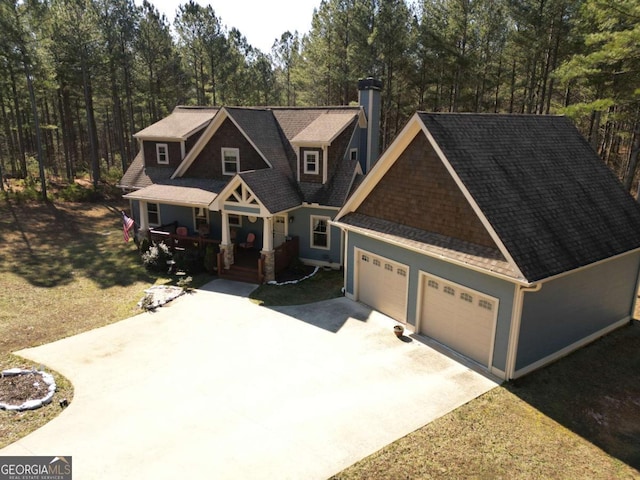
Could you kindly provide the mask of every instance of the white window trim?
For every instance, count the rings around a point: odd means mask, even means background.
[[[320,168],[319,169],[320,159],[320,152],[316,151],[304,151],[303,159],[304,169],[304,174],[312,174],[316,175],[319,174]],[[315,170],[310,170],[309,168],[308,157],[312,157],[311,156],[315,157]]]
[[[233,148],[221,147],[221,154],[222,170],[224,175],[232,176],[240,172],[240,157],[238,148]],[[226,167],[225,156],[228,152],[236,157],[236,171],[227,171]]]
[[[229,227],[242,227],[242,216],[238,214],[230,214],[232,213],[228,214],[228,219]],[[232,217],[236,217],[238,221],[235,223],[232,222]]]
[[[162,224],[161,220],[160,209],[159,204],[154,202],[148,202],[147,205],[147,217],[148,225],[151,227],[156,227],[161,225]],[[151,222],[150,220],[149,213],[149,206],[151,205],[155,205],[156,209],[155,213],[157,214],[157,223],[155,222]]]
[[[169,157],[168,144],[164,143],[157,143],[156,146],[156,159],[158,164],[169,164]],[[161,162],[161,152],[162,148],[164,150],[164,154],[165,160]]]
[[[208,208],[204,207],[194,207],[193,210],[193,222],[194,230],[197,230],[198,209],[201,208],[203,209],[205,214],[204,219],[205,217],[205,223],[209,224],[209,213]]]
[[[330,224],[331,218],[326,216],[315,216],[311,215],[310,218],[310,244],[311,248],[326,250],[330,250],[331,242],[331,238],[330,231],[331,227]],[[314,224],[316,220],[324,220],[326,224],[326,230],[327,244],[326,246],[318,245],[314,245]]]

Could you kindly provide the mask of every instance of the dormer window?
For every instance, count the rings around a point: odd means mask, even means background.
[[[319,174],[319,152],[315,151],[304,151],[304,174]]]
[[[353,161],[357,161],[358,159],[358,150],[357,148],[354,148],[350,149],[350,159]]]
[[[168,144],[163,144],[160,143],[156,144],[156,153],[157,163],[160,164],[169,164]]]
[[[222,148],[221,156],[222,158],[222,170],[224,175],[234,175],[240,171],[239,166],[239,149],[235,148]]]

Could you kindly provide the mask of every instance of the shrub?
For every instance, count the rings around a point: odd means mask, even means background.
[[[208,273],[213,274],[215,270],[216,266],[216,249],[213,245],[209,244],[206,248],[204,259],[204,267]]]
[[[162,242],[158,244],[154,244],[146,251],[142,255],[142,259],[143,263],[148,270],[159,272],[163,272],[167,270],[167,261],[171,259],[172,255],[167,245]]]
[[[204,269],[204,265],[203,258],[199,251],[194,249],[188,249],[186,250],[180,250],[175,252],[173,257],[175,264],[177,270],[193,274],[201,273]]]
[[[92,201],[95,193],[92,189],[86,188],[76,183],[71,183],[73,184],[68,185],[63,189],[58,192],[58,196],[63,200],[69,202],[85,202]]]

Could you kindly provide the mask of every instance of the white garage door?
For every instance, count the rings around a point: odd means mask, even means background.
[[[471,359],[485,366],[489,366],[493,343],[494,331],[498,302],[495,298],[491,298],[457,284],[443,280],[439,278],[425,275],[422,282],[423,287],[420,320],[420,333],[424,334]]]
[[[395,319],[402,322],[406,321],[408,283],[408,267],[383,257],[359,250],[357,257],[357,279],[358,285],[357,292],[358,300]]]

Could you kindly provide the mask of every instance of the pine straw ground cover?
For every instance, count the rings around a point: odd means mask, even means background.
[[[118,321],[140,312],[136,305],[151,284],[168,284],[172,279],[149,274],[143,267],[133,242],[124,244],[119,209],[128,206],[121,203],[103,204],[81,203],[17,204],[0,198],[0,370],[16,367],[30,369],[37,366],[10,353],[21,349],[39,345]],[[51,371],[54,376],[58,389],[51,404],[33,411],[21,412],[0,411],[0,448],[27,434],[57,416],[62,411],[58,401],[65,399],[71,401],[73,394],[72,386],[66,379]],[[210,279],[206,274],[203,278],[194,277],[194,287]]]

